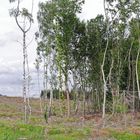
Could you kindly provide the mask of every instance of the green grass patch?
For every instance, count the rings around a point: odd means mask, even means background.
[[[64,118],[64,122],[70,122],[70,123],[74,122],[78,122],[79,118],[74,117],[70,117],[68,118]]]
[[[48,136],[47,135],[48,139],[49,140],[76,140],[85,139],[90,136],[91,131],[90,128],[84,128],[78,129],[70,127],[58,126],[60,127],[56,127],[48,128],[48,134],[47,132]]]
[[[26,124],[9,124],[9,125],[5,123],[0,123],[0,140],[19,140],[17,139],[21,140],[19,139],[35,140],[45,140],[44,133],[44,128],[42,126],[38,126]]]
[[[39,124],[37,123],[41,124],[45,121],[43,117],[41,116],[36,117],[34,116],[30,116],[29,122],[32,124]]]
[[[111,131],[110,136],[111,134],[111,137],[115,138],[117,140],[140,140],[140,135],[138,135],[128,132],[123,132]]]
[[[62,134],[57,134],[49,136],[48,140],[77,140],[77,138],[76,138]]]

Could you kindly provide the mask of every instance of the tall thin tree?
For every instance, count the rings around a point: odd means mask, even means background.
[[[31,12],[30,14],[26,8],[20,8],[20,5],[21,1],[19,0],[9,0],[10,3],[15,2],[17,1],[17,5],[16,8],[14,8],[10,9],[10,16],[13,16],[15,19],[17,25],[21,31],[23,36],[22,44],[23,50],[23,90],[24,106],[24,119],[25,123],[27,123],[28,111],[28,109],[31,110],[29,104],[29,99],[27,97],[27,92],[29,92],[29,82],[30,80],[29,71],[28,58],[27,49],[26,36],[29,31],[30,31],[33,20],[32,16],[33,8],[33,4],[34,0],[32,0],[32,5]],[[19,21],[22,19],[22,22]],[[28,21],[28,25],[27,23]]]

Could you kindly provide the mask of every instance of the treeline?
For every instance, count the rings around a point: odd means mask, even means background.
[[[83,0],[51,0],[39,4],[38,19],[39,27],[39,31],[36,35],[36,39],[38,43],[37,53],[38,57],[36,61],[39,69],[40,63],[43,63],[44,75],[44,90],[47,90],[49,86],[52,91],[56,89],[60,91],[65,90],[67,101],[67,115],[70,116],[71,109],[70,96],[70,89],[76,93],[75,103],[78,104],[78,100],[79,94],[82,95],[84,114],[86,109],[86,102],[90,103],[90,108],[92,112],[97,111],[102,111],[104,119],[106,111],[114,112],[118,105],[121,111],[121,106],[126,99],[133,103],[128,105],[126,108],[132,109],[134,111],[138,111],[140,107],[139,105],[140,91],[139,83],[140,81],[140,61],[139,57],[140,49],[140,4],[139,0],[104,0],[104,5],[105,15],[99,15],[95,18],[85,21],[81,21],[76,14],[81,13],[84,2]],[[53,95],[53,92],[49,93]],[[51,105],[51,99],[50,101],[50,107]],[[80,88],[80,93],[78,92]]]

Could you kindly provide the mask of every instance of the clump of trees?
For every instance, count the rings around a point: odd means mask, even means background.
[[[140,43],[140,22],[139,18],[140,10],[140,2],[137,0],[130,1],[130,0],[123,1],[119,0],[104,0],[105,16],[101,15],[87,21],[81,21],[76,15],[81,12],[84,1],[82,0],[51,0],[39,4],[38,18],[39,26],[39,31],[37,35],[39,41],[37,51],[40,58],[45,60],[44,63],[47,82],[51,86],[51,90],[57,89],[66,91],[67,95],[67,115],[70,116],[71,109],[70,106],[70,92],[69,87],[71,87],[75,94],[75,103],[78,104],[78,101],[79,94],[82,95],[83,103],[83,113],[85,114],[86,107],[86,102],[90,103],[93,111],[103,111],[103,119],[105,116],[105,112],[110,110],[114,112],[117,104],[116,100],[121,98],[125,94],[126,99],[129,94],[133,103],[133,110],[139,109],[139,99],[135,100],[136,97],[140,97],[139,79],[140,73],[139,74],[140,67],[139,63]],[[74,106],[77,111],[78,105]]]
[[[47,119],[52,113],[52,107],[54,95],[54,91],[57,91],[57,99],[59,99],[60,112],[63,114],[62,109],[63,96],[65,95],[67,100],[67,116],[69,117],[74,109],[75,114],[79,112],[83,114],[97,112],[102,112],[102,117],[105,118],[106,112],[112,112],[113,115],[116,112],[123,111],[129,108],[134,111],[138,111],[140,107],[139,101],[140,97],[140,88],[139,84],[140,80],[140,61],[139,57],[140,53],[140,4],[139,0],[104,0],[104,7],[105,15],[98,15],[94,18],[87,21],[82,21],[78,18],[77,14],[81,13],[84,0],[48,0],[48,1],[39,3],[39,10],[37,15],[39,26],[39,30],[36,34],[36,40],[38,44],[37,51],[38,56],[36,61],[37,63],[36,68],[39,70],[40,63],[43,62],[44,78],[44,91],[49,91],[49,103],[45,110],[45,118]],[[23,94],[26,95],[25,68],[25,63],[28,62],[26,56],[27,57],[26,34],[30,29],[32,21],[32,15],[25,9],[19,10],[20,1],[18,0],[18,4],[17,8],[12,10],[11,13],[15,18],[17,24],[23,34],[23,55],[24,59],[23,64],[23,80],[24,78]],[[23,28],[18,21],[18,17],[23,17]],[[26,19],[29,23],[29,27],[26,26]],[[125,106],[124,102],[129,103]],[[61,93],[65,90],[65,94]],[[69,100],[71,96],[73,100]],[[26,107],[26,99],[25,101],[25,109]],[[74,102],[74,106],[70,105]],[[9,1],[13,3],[13,0]]]

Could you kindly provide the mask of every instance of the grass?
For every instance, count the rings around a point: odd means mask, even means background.
[[[89,128],[84,128],[78,129],[70,127],[64,128],[66,127],[62,126],[60,127],[53,127],[48,130],[48,140],[79,140],[84,139],[86,140],[88,136],[89,138],[91,131],[91,129]]]
[[[139,136],[132,134],[126,133],[122,133],[124,134],[116,134],[112,137],[115,138],[118,140],[140,140],[140,136]]]
[[[80,115],[78,116],[74,115],[69,118],[61,116],[61,113],[59,109],[58,102],[56,101],[54,102],[54,106],[53,110],[54,114],[60,114],[57,116],[53,116],[49,119],[49,123],[47,125],[44,120],[43,115],[40,111],[39,100],[35,99],[32,99],[31,102],[32,110],[32,114],[29,118],[29,124],[24,124],[23,121],[23,106],[22,99],[18,98],[13,98],[1,97],[0,100],[0,140],[54,140],[86,140],[94,138],[95,139],[99,137],[102,140],[106,140],[112,138],[114,139],[112,140],[140,140],[140,125],[139,120],[136,120],[135,125],[132,126],[134,127],[128,126],[124,131],[123,129],[119,130],[120,126],[118,129],[117,127],[105,128],[104,129],[96,127],[97,123],[96,120],[85,120],[85,123],[81,122]],[[115,116],[111,122],[116,123],[117,115],[115,119]]]
[[[45,127],[43,126],[39,126],[28,124],[22,124],[18,123],[14,124],[9,124],[5,122],[0,122],[0,140],[18,140],[22,139],[29,140],[75,140],[86,139],[90,134],[91,130],[88,128],[84,128],[78,129],[70,127],[64,128],[66,127],[62,125],[60,126],[51,126],[49,125]],[[45,129],[47,129],[47,134],[45,137]]]
[[[49,136],[48,140],[79,140],[76,138],[72,137],[62,134],[55,134],[57,135],[53,135]]]
[[[0,112],[0,117],[20,117],[24,114],[23,113],[17,112],[18,113],[14,113],[4,112],[6,113]]]
[[[128,132],[112,132],[111,135],[111,137],[115,138],[117,140],[140,140],[140,135],[133,134]]]
[[[18,140],[23,139],[27,140],[25,139],[30,140],[45,140],[44,133],[44,127],[40,126],[31,125],[27,124],[14,124],[2,123],[1,121],[0,126],[0,140]]]

